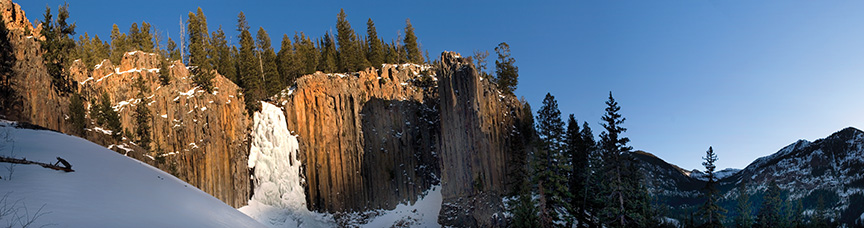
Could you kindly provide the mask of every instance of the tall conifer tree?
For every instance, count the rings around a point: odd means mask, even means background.
[[[283,34],[282,41],[281,40],[280,50],[277,55],[277,66],[280,73],[281,79],[284,83],[284,86],[289,86],[293,84],[300,71],[300,67],[297,60],[297,54],[291,40],[287,34]]]
[[[408,62],[418,64],[422,64],[425,62],[423,58],[422,53],[415,34],[414,29],[410,21],[410,19],[406,19],[405,35],[404,42],[405,51]]]
[[[140,50],[140,46],[142,46],[141,41],[142,43],[140,31],[137,23],[133,22],[130,27],[127,36],[129,38],[130,42],[130,48],[132,48],[128,51],[135,50]]]
[[[754,221],[753,220],[751,206],[750,197],[746,190],[747,186],[747,182],[742,181],[739,185],[737,189],[739,193],[737,200],[736,209],[739,215],[734,220],[735,227],[739,227],[740,228],[745,227],[747,228],[752,227]]]
[[[238,22],[237,29],[239,33],[240,46],[237,57],[238,73],[241,87],[244,88],[244,98],[246,102],[247,111],[251,113],[260,109],[259,101],[264,97],[263,81],[260,75],[258,61],[255,51],[255,42],[249,30],[250,28],[246,21],[244,12],[240,12],[238,16]]]
[[[215,76],[212,71],[213,69],[212,63],[208,55],[210,45],[209,36],[206,19],[201,8],[199,7],[196,13],[189,12],[187,22],[188,26],[189,46],[189,64],[196,67],[192,74],[194,74],[192,78],[195,83],[203,88],[208,92],[212,91],[212,80]]]
[[[112,28],[111,37],[111,56],[110,61],[111,59],[112,64],[118,65],[124,54],[127,50],[127,43],[126,34],[120,32],[118,27],[115,23]]]
[[[628,137],[622,137],[620,134],[628,130],[620,125],[627,119],[622,117],[619,112],[621,108],[609,92],[609,98],[606,102],[606,113],[602,118],[602,124],[605,130],[600,136],[603,155],[603,172],[606,176],[606,181],[604,188],[606,198],[603,211],[601,213],[601,220],[605,221],[609,226],[616,227],[626,227],[634,222],[630,216],[632,212],[630,205],[630,199],[628,194],[631,186],[626,185],[627,180],[625,176],[627,161],[621,154],[633,149],[626,144],[630,141]]]
[[[180,58],[180,53],[178,49],[177,44],[169,37],[166,43],[166,47],[168,52],[168,58],[172,60],[179,60]]]
[[[266,91],[266,96],[270,96],[283,89],[285,82],[280,78],[282,78],[279,74],[276,63],[276,54],[271,45],[271,41],[269,36],[263,27],[259,27],[257,34],[257,47],[259,55],[259,61],[261,73],[265,79]]]
[[[337,51],[335,46],[335,42],[333,38],[329,33],[330,32],[325,32],[324,36],[319,43],[319,47],[321,54],[318,70],[325,72],[335,72],[338,70],[337,61]]]
[[[69,24],[67,21],[69,17],[68,7],[68,3],[65,3],[58,8],[58,14],[56,20],[52,16],[50,7],[46,7],[46,11],[44,15],[44,20],[42,24],[42,34],[46,39],[40,43],[45,52],[43,56],[48,73],[52,78],[52,83],[57,90],[61,92],[72,92],[71,80],[66,70],[75,58],[76,43],[71,36],[75,35],[75,23]]]
[[[379,37],[376,30],[375,25],[370,17],[367,22],[367,48],[368,52],[367,54],[367,58],[370,63],[370,65],[380,69],[385,60],[384,52],[382,42]]]
[[[498,58],[495,62],[496,66],[496,75],[495,81],[499,88],[506,94],[513,94],[517,87],[518,81],[518,68],[515,64],[515,59],[511,57],[509,44],[502,42],[495,48]]]
[[[315,46],[314,42],[301,31],[299,34],[295,33],[294,40],[295,49],[297,54],[297,61],[299,69],[298,77],[304,75],[314,73],[318,65],[319,65],[320,57],[319,53]]]
[[[786,223],[784,214],[783,213],[784,200],[782,198],[782,191],[773,179],[769,184],[764,196],[763,195],[763,200],[758,213],[754,227],[766,228],[773,227],[778,227]]]
[[[588,153],[580,127],[573,114],[571,114],[568,119],[565,137],[566,143],[565,153],[569,158],[571,166],[570,174],[568,182],[569,188],[572,198],[568,199],[572,209],[571,213],[580,224],[587,219],[583,217],[586,204],[584,202],[586,198],[584,190],[587,183],[587,175],[589,175],[589,157]]]
[[[136,143],[145,150],[150,151],[151,133],[151,125],[150,125],[152,117],[149,108],[146,107],[149,100],[145,94],[149,92],[149,88],[145,83],[143,77],[138,77],[135,83],[135,86],[139,91],[137,96],[140,101],[136,106],[133,116],[136,123],[135,133],[137,137]]]
[[[718,198],[717,194],[718,194],[716,178],[714,171],[716,167],[713,163],[717,161],[717,155],[713,152],[713,148],[709,147],[703,160],[706,161],[702,163],[705,168],[708,180],[703,190],[704,192],[705,203],[700,208],[700,212],[702,216],[703,223],[703,227],[722,227],[722,220],[726,217],[721,214],[725,212],[725,210],[717,204]]]
[[[236,65],[230,53],[230,48],[228,44],[226,36],[221,26],[216,30],[218,31],[213,32],[211,38],[212,42],[214,63],[216,71],[227,78],[233,82],[237,82]]]
[[[337,22],[337,37],[338,47],[336,59],[337,66],[337,70],[342,72],[351,71],[358,71],[365,65],[366,59],[365,55],[361,51],[361,43],[358,38],[357,35],[347,20],[343,8],[338,15]]]
[[[551,94],[547,93],[543,101],[543,105],[537,112],[537,133],[539,137],[539,146],[535,162],[536,182],[539,189],[541,206],[540,210],[541,226],[551,226],[557,222],[568,209],[568,203],[567,201],[570,197],[567,185],[567,177],[569,170],[566,159],[562,150],[564,148],[565,138],[564,122],[561,119],[561,114],[558,108],[557,102]]]

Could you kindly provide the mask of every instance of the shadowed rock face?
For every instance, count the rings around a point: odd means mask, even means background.
[[[287,90],[276,98],[276,102],[285,109],[289,130],[300,137],[301,162],[303,162],[308,206],[314,210],[333,212],[355,211],[369,209],[392,209],[401,202],[416,200],[418,195],[436,183],[439,172],[436,149],[438,135],[436,98],[434,86],[415,86],[423,78],[430,81],[432,77],[421,77],[426,67],[411,64],[389,65],[384,64],[380,74],[373,69],[352,74],[328,74],[318,73],[301,77],[289,96]]]
[[[474,226],[485,227],[506,225],[502,216],[492,216],[504,210],[500,199],[508,190],[508,175],[518,167],[509,167],[507,162],[525,153],[517,144],[524,145],[525,137],[519,137],[518,129],[519,124],[527,120],[522,111],[522,104],[511,95],[502,95],[488,79],[482,79],[469,59],[462,58],[457,53],[445,52],[442,56],[438,69],[440,100],[441,142],[441,176],[443,203],[439,224],[454,226]]]

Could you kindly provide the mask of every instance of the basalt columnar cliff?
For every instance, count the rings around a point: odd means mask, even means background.
[[[150,110],[152,127],[152,150],[146,152],[127,138],[118,140],[108,136],[109,132],[98,127],[93,122],[93,117],[88,114],[87,129],[81,137],[165,170],[235,207],[244,206],[250,194],[249,185],[249,174],[245,164],[248,148],[248,119],[244,115],[245,108],[238,87],[220,75],[213,79],[215,89],[211,94],[193,86],[187,67],[177,61],[171,68],[172,83],[164,86],[160,85],[157,74],[161,59],[157,55],[140,52],[129,52],[124,55],[120,64],[114,65],[107,60],[96,66],[87,66],[76,60],[67,71],[75,88],[85,99],[84,106],[89,108],[98,103],[101,94],[107,94],[113,109],[118,112],[123,129],[133,131],[136,126],[132,117],[134,108],[139,105],[145,105]],[[14,68],[6,70],[10,77],[15,96],[8,98],[10,102],[2,108],[2,115],[7,119],[31,123],[66,133],[73,133],[69,118],[70,94],[59,93],[53,88],[42,57],[43,51],[40,47],[39,26],[33,27],[28,21],[18,5],[7,1],[1,1],[0,5],[3,16],[9,30],[9,40],[14,56]],[[142,78],[147,89],[145,93],[146,103],[138,96],[139,89],[133,86],[138,78]]]
[[[439,65],[389,64],[359,72],[340,74],[315,73],[298,78],[295,84],[269,100],[284,109],[289,130],[298,135],[308,207],[314,211],[345,212],[395,208],[398,203],[412,202],[434,185],[441,185],[444,203],[441,223],[480,226],[502,225],[503,217],[492,215],[504,210],[499,197],[507,191],[505,177],[513,167],[507,167],[504,161],[526,151],[510,149],[512,143],[524,143],[514,134],[517,124],[526,122],[521,103],[512,95],[501,94],[490,81],[480,76],[470,60],[450,51],[442,54]],[[99,127],[88,111],[85,132],[79,136],[169,172],[234,207],[244,206],[251,195],[251,171],[247,167],[251,118],[246,109],[241,89],[229,80],[217,74],[213,81],[213,92],[194,86],[191,68],[176,60],[169,67],[171,82],[163,86],[159,81],[161,57],[157,54],[134,51],[125,53],[118,64],[105,60],[93,67],[76,60],[66,71],[75,92],[82,95],[87,111],[102,101],[102,94],[107,94],[108,102],[119,115],[122,129],[133,131],[136,127],[134,109],[143,105],[151,112],[152,140],[147,151],[127,138],[118,139],[111,136],[109,131]],[[54,90],[42,58],[39,27],[31,25],[18,5],[8,1],[0,1],[0,10],[8,27],[14,67],[7,70],[15,96],[0,111],[4,119],[31,123],[69,134],[74,133],[69,118],[70,94]],[[143,87],[134,85],[143,80]]]

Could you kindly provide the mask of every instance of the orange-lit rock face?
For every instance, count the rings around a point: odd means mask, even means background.
[[[421,79],[432,81],[432,77],[423,77],[425,67],[407,64],[403,65],[383,65],[380,76],[374,69],[352,74],[329,74],[318,73],[299,78],[295,89],[277,97],[276,102],[285,109],[288,129],[299,136],[307,193],[307,201],[311,209],[334,212],[384,208],[391,209],[401,202],[416,200],[417,196],[437,181],[438,161],[436,153],[438,132],[436,96],[434,86],[418,86]]]
[[[141,52],[129,52],[124,55],[119,66],[115,66],[107,60],[96,66],[84,66],[79,60],[72,68],[72,76],[82,95],[92,104],[98,103],[102,93],[106,93],[119,114],[123,128],[132,131],[137,127],[134,116],[135,107],[145,105],[151,112],[152,138],[151,151],[144,151],[128,142],[117,142],[97,131],[88,131],[88,138],[95,142],[108,146],[112,144],[124,144],[135,151],[128,153],[120,148],[115,150],[163,169],[235,207],[244,206],[249,196],[249,174],[246,164],[248,153],[248,121],[239,87],[220,75],[213,79],[213,92],[209,93],[194,85],[188,69],[177,60],[170,67],[170,84],[161,86],[159,79],[160,57],[156,54]],[[142,97],[134,83],[142,77],[145,89]],[[164,158],[164,162],[156,161],[159,157]]]

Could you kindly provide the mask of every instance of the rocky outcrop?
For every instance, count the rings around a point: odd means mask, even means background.
[[[0,0],[0,16],[2,16],[2,19],[6,24],[7,29],[14,32],[25,36],[29,36],[40,37],[41,26],[38,25],[34,27],[31,23],[27,18],[25,13],[17,3],[14,3],[10,0]]]
[[[419,195],[437,182],[438,169],[437,146],[438,130],[436,97],[434,83],[435,77],[428,74],[428,67],[408,64],[398,65],[385,64],[380,71],[373,69],[351,74],[325,74],[320,72],[299,78],[295,86],[277,96],[276,102],[284,108],[289,130],[299,136],[301,159],[303,163],[309,209],[332,212],[358,211],[369,209],[392,209],[401,202],[416,200]]]
[[[235,207],[245,205],[249,196],[249,173],[246,167],[248,124],[238,87],[223,77],[218,75],[213,81],[215,89],[214,93],[207,93],[195,87],[185,66],[178,62],[171,67],[172,82],[164,87],[158,83],[158,70],[161,60],[157,55],[143,52],[129,52],[124,57],[118,67],[106,60],[97,66],[84,66],[81,61],[75,61],[67,72],[77,92],[83,95],[87,109],[97,102],[102,93],[108,94],[110,102],[120,116],[122,128],[133,133],[136,127],[133,115],[134,108],[139,105],[147,105],[151,113],[152,133],[153,142],[150,151],[145,151],[128,138],[118,140],[105,134],[106,132],[94,124],[91,118],[82,137],[167,171]],[[0,117],[21,122],[26,122],[66,133],[73,132],[69,120],[69,93],[58,93],[53,87],[42,57],[43,52],[40,46],[39,26],[33,27],[19,6],[7,0],[0,0],[0,14],[8,29],[8,45],[12,49],[1,54],[10,56],[11,70],[4,67],[3,72],[12,90],[11,96],[3,98],[3,105],[0,109]],[[134,82],[141,77],[144,81],[146,104],[142,101]]]
[[[10,84],[6,85],[13,90],[11,95],[2,98],[4,106],[0,108],[0,115],[11,120],[27,122],[57,130],[68,130],[64,120],[67,115],[64,107],[68,106],[68,99],[64,99],[52,88],[51,79],[48,75],[42,59],[40,45],[36,37],[31,34],[38,34],[25,16],[19,5],[7,0],[2,0],[0,4],[0,13],[8,30],[7,36],[9,40],[2,40],[3,46],[11,49],[3,50],[2,59],[10,59],[10,66],[4,65],[0,70],[6,79],[2,82]]]
[[[107,94],[110,102],[119,115],[123,129],[132,132],[137,128],[134,111],[138,105],[146,105],[151,114],[150,119],[152,129],[150,151],[145,151],[127,139],[116,141],[90,123],[86,133],[88,139],[167,171],[234,207],[246,205],[250,192],[248,170],[245,166],[248,153],[248,120],[244,113],[245,109],[239,87],[220,75],[216,76],[212,81],[214,89],[208,92],[195,85],[186,66],[176,60],[170,67],[170,84],[161,85],[159,79],[160,56],[152,53],[138,52],[128,52],[123,57],[119,66],[114,66],[108,59],[95,66],[85,66],[77,60],[71,68],[72,76],[80,94],[85,97],[87,107],[100,102],[101,93]],[[143,93],[135,85],[138,80],[143,80]]]
[[[522,104],[514,96],[502,94],[490,81],[481,77],[469,59],[463,58],[458,53],[446,52],[442,55],[438,68],[440,100],[441,142],[441,178],[443,203],[439,223],[446,226],[473,226],[486,227],[507,225],[501,213],[504,209],[501,198],[508,190],[508,174],[519,167],[511,167],[509,162],[525,153],[524,148],[526,137],[520,137],[517,129],[532,117],[523,115]]]

